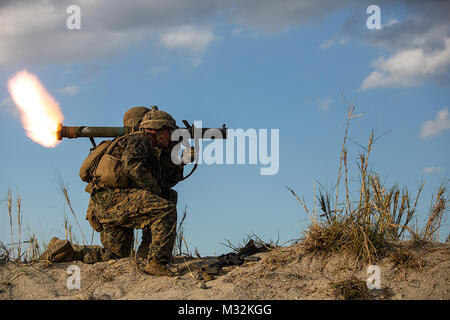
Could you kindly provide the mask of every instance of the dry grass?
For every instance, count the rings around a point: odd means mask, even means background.
[[[22,255],[21,254],[21,234],[23,218],[21,212],[21,198],[19,194],[17,197],[17,219],[18,233],[18,237],[17,256],[20,261]]]
[[[254,250],[261,252],[271,250],[280,247],[279,242],[279,233],[276,241],[269,239],[269,242],[263,241],[260,237],[255,234],[251,234],[246,236],[242,241],[234,244],[230,240],[226,239],[221,244],[231,249],[235,253],[239,255],[245,254],[246,249],[250,243],[254,246]]]
[[[198,248],[195,247],[194,252],[195,256],[200,259],[202,258],[200,252],[199,253]]]
[[[187,214],[187,207],[186,205],[181,219],[178,225],[177,230],[176,238],[173,250],[173,255],[178,256],[183,256],[192,257],[192,254],[188,247],[188,246],[185,240],[184,233],[184,228],[183,224],[186,218]],[[183,244],[184,244],[185,250],[184,252],[183,248]]]
[[[439,232],[443,219],[449,211],[449,198],[446,192],[446,188],[444,184],[438,188],[437,195],[435,202],[431,201],[430,213],[428,217],[428,220],[420,234],[419,238],[425,241],[433,241],[437,242],[439,239]]]
[[[115,279],[115,276],[114,275],[110,273],[105,273],[107,274],[102,274],[101,277],[102,282],[106,283],[111,282]]]
[[[366,282],[358,279],[354,276],[353,276],[345,280],[330,283],[330,286],[334,294],[338,299],[349,300],[364,300],[369,298],[369,293]]]
[[[12,220],[12,194],[11,190],[8,190],[7,200],[8,204],[8,208],[9,220],[10,225],[11,239],[11,243],[14,243],[13,231]]]
[[[7,277],[3,279],[3,276],[0,280],[0,291],[2,291],[2,288],[9,286],[11,286],[14,282],[16,280],[22,276],[25,276],[26,274],[23,270],[17,269],[15,269],[15,270],[9,273]]]
[[[2,242],[0,244],[0,260],[5,260],[20,263],[32,263],[37,261],[41,255],[42,252],[46,250],[46,243],[40,245],[35,233],[31,233],[29,226],[28,228],[24,228],[24,219],[22,207],[22,199],[20,195],[17,195],[14,200],[12,191],[8,190],[7,199],[6,197],[8,216],[9,214],[9,223],[11,243],[6,244]],[[68,191],[61,177],[57,177],[60,190],[72,213],[78,226],[78,222],[72,207]],[[79,243],[73,233],[72,226],[67,215],[64,215],[64,223],[65,237],[73,243]],[[80,226],[79,230],[83,237],[83,245],[86,241]],[[30,235],[24,234],[24,230],[27,231],[27,229]]]
[[[27,252],[27,259],[25,260],[32,261],[36,261],[41,254],[40,249],[37,238],[35,234],[34,234],[29,238],[28,242],[30,245]]]
[[[388,241],[397,241],[404,237],[407,230],[414,241],[430,241],[439,239],[438,233],[443,218],[448,210],[448,198],[444,185],[439,188],[436,200],[432,204],[426,225],[421,232],[414,231],[409,225],[415,216],[417,205],[424,183],[420,184],[415,198],[406,187],[401,191],[397,184],[389,188],[385,187],[377,174],[368,168],[371,153],[375,139],[373,130],[370,135],[367,147],[363,147],[365,152],[360,154],[358,167],[360,176],[358,199],[351,201],[348,179],[347,150],[347,137],[350,119],[354,118],[354,107],[350,106],[344,140],[341,151],[334,203],[332,194],[320,185],[318,196],[316,196],[316,187],[314,183],[314,208],[309,210],[303,198],[298,197],[292,189],[288,188],[305,210],[309,217],[311,222],[303,237],[303,243],[309,252],[336,252],[349,251],[360,260],[367,262],[374,262],[386,253]],[[339,202],[339,187],[342,176],[342,163],[345,170],[344,180],[345,184],[345,200]],[[322,215],[318,216],[317,204],[316,200],[318,200]]]
[[[87,241],[82,229],[79,223],[75,213],[72,207],[68,190],[60,174],[58,172],[56,175],[57,184],[58,184],[59,191],[65,200],[69,208],[69,209],[73,216],[80,232],[83,238],[83,245],[87,245]],[[67,217],[65,217],[65,222],[66,238],[67,240],[67,227],[69,227]],[[71,231],[70,229],[70,239],[71,237]]]
[[[1,260],[5,261],[10,260],[10,251],[4,243],[0,241],[0,260]]]
[[[27,237],[24,237],[22,199],[20,195],[17,195],[14,200],[13,194],[11,190],[8,190],[6,201],[7,203],[7,208],[9,219],[9,223],[11,242],[7,244],[0,242],[0,260],[12,261],[20,263],[27,263],[36,261],[40,253],[40,248],[35,234],[28,236],[28,240],[22,240]],[[28,247],[24,247],[24,245],[28,245]]]
[[[418,256],[410,251],[409,249],[405,248],[396,248],[390,252],[389,255],[391,259],[395,264],[397,266],[402,266],[415,269],[416,268],[422,269],[424,265],[424,261]]]
[[[11,261],[22,263],[29,263],[36,262],[47,247],[46,243],[39,244],[36,234],[33,233],[25,242],[23,239],[23,223],[22,200],[19,195],[14,204],[13,193],[9,189],[6,200],[9,217],[9,223],[11,243],[0,242],[0,260]],[[74,229],[69,217],[64,210],[63,225],[65,235],[65,239],[76,245],[80,242],[85,246],[87,243],[86,237],[79,223],[71,202],[69,192],[60,174],[56,173],[57,189],[63,197],[73,217],[78,228]],[[174,247],[174,255],[179,255],[191,257],[193,256],[186,242],[184,235],[184,223],[187,215],[187,211],[185,207],[184,213],[177,229],[176,243]],[[194,253],[199,258],[200,254],[196,247]],[[82,241],[78,240],[77,234],[82,236]],[[21,246],[25,244],[28,244],[28,249]],[[15,214],[14,205],[16,205],[17,216]],[[136,254],[137,240],[136,236],[135,251]]]
[[[269,268],[272,270],[284,266],[289,263],[296,259],[298,259],[298,256],[295,250],[287,250],[279,249],[282,251],[274,251],[264,260],[264,264]]]

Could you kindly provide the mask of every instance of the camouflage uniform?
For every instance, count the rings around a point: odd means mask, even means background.
[[[183,177],[183,170],[174,164],[171,160],[170,154],[171,150],[168,150],[159,148],[155,148],[160,162],[162,171],[165,178],[166,186],[163,198],[177,205],[178,195],[176,191],[171,188],[177,184]],[[147,258],[148,256],[149,247],[152,241],[152,233],[150,227],[145,227],[147,228],[143,228],[142,236],[142,240],[140,245],[137,251],[137,256],[143,258]]]
[[[169,275],[169,271],[162,266],[170,261],[176,234],[177,213],[176,209],[177,193],[171,188],[183,179],[183,167],[173,164],[171,160],[171,145],[166,149],[154,147],[148,134],[137,130],[142,128],[158,130],[164,127],[174,129],[178,128],[175,121],[168,113],[161,111],[156,108],[136,107],[128,110],[124,117],[124,125],[132,128],[132,133],[115,139],[107,150],[109,162],[101,167],[100,177],[94,175],[90,180],[85,190],[91,194],[86,217],[93,229],[100,233],[100,238],[103,246],[86,246],[74,245],[66,240],[61,240],[55,237],[50,240],[47,250],[41,255],[41,259],[57,262],[80,260],[86,263],[91,263],[130,256],[133,244],[134,229],[143,229],[143,239],[138,251],[141,257],[148,258],[149,262],[145,271],[155,275]],[[104,180],[105,176],[104,169],[112,180]]]
[[[130,180],[129,188],[116,189],[104,188],[94,184],[88,209],[91,225],[98,231],[104,248],[91,250],[84,248],[85,254],[84,261],[89,262],[99,258],[104,261],[109,259],[127,257],[131,253],[133,241],[133,229],[143,229],[143,236],[141,245],[138,250],[138,256],[163,263],[169,262],[176,235],[177,212],[176,207],[177,193],[171,189],[182,177],[182,168],[173,164],[170,158],[170,150],[165,150],[154,148],[146,134],[139,131],[120,138],[110,154],[122,160],[122,165]]]

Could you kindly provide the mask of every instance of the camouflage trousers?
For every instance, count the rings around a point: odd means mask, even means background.
[[[130,256],[132,251],[134,238],[134,229],[143,229],[142,240],[137,252],[138,256],[163,263],[168,263],[171,258],[176,235],[177,213],[176,209],[177,193],[172,189],[169,196],[165,199],[146,190],[138,189],[111,189],[95,193],[91,198],[88,209],[87,218],[95,230],[99,232],[103,248],[86,246],[77,251],[83,251],[83,261],[88,262],[105,261],[111,259],[121,258]]]

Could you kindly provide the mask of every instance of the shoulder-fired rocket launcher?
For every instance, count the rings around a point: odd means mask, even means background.
[[[114,138],[133,132],[133,127],[129,126],[119,127],[102,127],[80,126],[65,126],[61,123],[58,123],[56,134],[58,140],[62,140],[62,138],[77,138],[88,137],[95,148],[96,144],[94,138]],[[199,128],[195,127],[185,120],[182,120],[186,127],[177,129],[178,130],[186,130],[190,137],[195,140],[195,144],[198,145],[198,139],[202,139],[206,131],[212,129],[216,132],[221,134],[214,134],[214,139],[227,139],[227,129],[225,124],[223,124],[222,128]]]
[[[56,135],[58,140],[62,140],[62,138],[73,138],[88,137],[95,148],[96,144],[94,138],[114,138],[133,132],[133,127],[129,126],[121,127],[101,127],[79,126],[78,127],[72,126],[65,126],[61,123],[58,123]],[[177,129],[178,130],[187,130],[190,137],[194,139],[196,153],[198,154],[199,139],[203,139],[205,132],[210,129],[214,129],[215,133],[217,133],[212,136],[216,139],[227,139],[227,129],[225,124],[223,124],[222,128],[197,128],[190,124],[185,120],[182,121],[186,127]],[[186,179],[196,170],[198,163],[198,157],[197,157],[193,168],[189,174],[179,181]]]
[[[78,138],[82,137],[95,138],[112,138],[124,135],[132,132],[132,127],[102,127],[80,126],[65,126],[61,123],[58,123],[56,135],[58,140],[62,140],[62,138]],[[184,128],[178,128],[181,130],[187,130],[192,138],[196,136],[202,138],[204,134],[207,130],[212,129],[219,130],[222,134],[214,137],[214,138],[223,139],[227,138],[227,129],[225,124],[223,124],[222,128],[196,128],[185,120],[182,122],[187,126]]]

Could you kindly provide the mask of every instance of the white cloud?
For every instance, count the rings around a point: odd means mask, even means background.
[[[383,10],[406,3],[407,19],[399,21],[389,18],[382,32],[367,32],[363,26],[367,17],[361,9],[365,9],[370,1],[352,0],[320,0],[315,1],[305,0],[228,0],[182,0],[160,1],[134,0],[132,5],[119,1],[95,0],[73,0],[69,1],[53,0],[0,0],[0,20],[2,24],[0,31],[0,65],[29,63],[82,62],[98,58],[109,57],[143,44],[155,48],[158,43],[166,50],[187,51],[189,64],[196,65],[214,40],[218,39],[212,26],[226,25],[232,27],[231,35],[242,34],[243,31],[269,35],[308,23],[316,25],[337,12],[351,12],[349,19],[345,22],[341,33],[321,43],[320,47],[324,49],[341,44],[355,38],[373,45],[386,47],[395,53],[391,58],[378,60],[374,71],[364,81],[362,88],[366,89],[381,86],[414,85],[430,77],[448,77],[448,45],[444,46],[444,40],[450,37],[450,26],[448,16],[449,2],[442,1],[437,5],[424,1],[408,1],[404,0],[382,1]],[[67,7],[70,3],[81,7],[81,30],[70,30],[66,29]],[[391,65],[404,57],[409,65],[402,64],[404,68],[399,71]],[[423,63],[428,64],[427,68],[417,67]]]
[[[138,39],[142,39],[142,34],[139,30],[131,32],[123,30],[109,30],[99,27],[93,27],[88,23],[82,23],[82,30],[67,30],[65,19],[69,16],[65,12],[66,7],[60,2],[53,1],[18,2],[14,5],[8,6],[0,10],[0,20],[4,27],[0,28],[0,41],[1,45],[0,56],[0,64],[13,63],[33,62],[78,61],[101,56],[125,47]],[[88,5],[82,6],[81,19],[85,18],[85,12],[90,11]]]
[[[129,49],[133,45],[145,43],[158,43],[160,36],[189,23],[193,21],[197,24],[206,25],[212,20],[214,12],[220,7],[217,3],[207,0],[189,0],[159,1],[135,0],[132,5],[117,1],[95,0],[74,0],[70,2],[58,0],[14,0],[3,5],[0,0],[0,20],[2,24],[0,31],[0,66],[6,64],[20,64],[34,62],[75,62],[84,61],[101,57],[107,57]],[[65,12],[69,4],[77,4],[81,10],[81,30],[67,30],[66,21],[69,15]],[[212,35],[212,31],[194,27],[194,32],[192,41],[198,50],[205,49]],[[188,45],[189,39],[168,39],[169,43],[181,49],[186,48],[190,50],[195,47]]]
[[[319,98],[317,101],[317,107],[323,111],[324,112],[328,111],[329,108],[332,102],[332,99],[327,99]]]
[[[63,62],[79,62],[112,55],[128,50],[133,46],[145,43],[151,46],[159,42],[167,49],[175,49],[204,52],[216,37],[211,26],[217,25],[218,21],[222,24],[234,27],[232,34],[238,34],[250,28],[261,30],[265,33],[277,32],[308,22],[314,21],[358,2],[357,0],[343,0],[338,3],[334,0],[311,1],[307,0],[284,0],[277,2],[270,0],[227,1],[219,0],[180,0],[162,1],[134,0],[132,4],[119,1],[95,0],[74,0],[70,1],[52,0],[0,0],[0,20],[2,24],[0,31],[0,64],[20,64],[34,62],[44,63]],[[72,4],[77,5],[81,8],[81,30],[66,29],[67,6]]]
[[[67,86],[59,90],[60,93],[71,96],[76,95],[79,91],[79,87],[74,85],[70,86]]]
[[[361,86],[362,90],[378,87],[387,87],[402,86],[404,87],[417,85],[424,80],[431,77],[437,77],[447,75],[450,69],[450,38],[445,38],[445,47],[440,50],[438,49],[432,52],[426,52],[421,48],[401,51],[385,61],[382,57],[371,64],[375,69],[363,82]]]
[[[205,51],[211,42],[215,40],[215,37],[211,29],[207,28],[202,29],[198,27],[194,26],[181,26],[167,32],[163,33],[160,37],[160,42],[165,48],[170,49],[176,49],[187,50],[196,53],[200,53]]]
[[[324,50],[336,45],[342,45],[348,42],[350,38],[347,36],[339,36],[341,37],[336,37],[332,39],[326,40],[325,41],[321,43],[319,47]]]
[[[400,22],[396,19],[394,18],[390,20],[386,25],[382,26],[382,28],[388,27],[398,23]]]
[[[444,168],[442,167],[436,167],[430,166],[432,167],[428,167],[423,170],[423,172],[424,174],[428,174],[435,173],[443,171]]]
[[[319,45],[323,49],[338,45],[338,39],[345,37],[373,46],[382,48],[387,51],[387,55],[373,62],[374,69],[362,79],[360,89],[365,90],[378,87],[407,87],[419,85],[425,82],[437,82],[443,84],[450,84],[450,22],[448,15],[450,8],[450,1],[384,1],[379,4],[382,9],[382,30],[370,30],[363,27],[366,23],[367,15],[362,15],[355,7],[364,6],[364,1],[360,4],[352,3],[352,8],[337,35]],[[398,14],[399,5],[405,9],[404,14]]]
[[[447,108],[443,108],[445,109],[440,110],[436,116],[435,120],[429,120],[424,123],[421,129],[420,136],[423,139],[429,138],[435,136],[440,135],[443,131],[450,130],[450,120]]]

